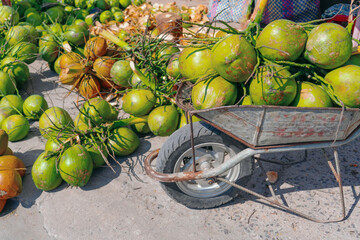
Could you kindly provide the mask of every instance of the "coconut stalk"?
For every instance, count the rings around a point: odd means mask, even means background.
[[[259,0],[256,5],[252,15],[251,16],[250,20],[251,22],[256,24],[260,24],[261,20],[262,20],[263,14],[267,5],[268,1],[269,0]]]
[[[120,127],[124,127],[133,125],[141,123],[147,123],[148,119],[148,116],[143,116],[141,117],[132,117],[124,119],[117,120],[111,123],[107,126],[108,125],[104,125],[104,126],[109,128],[110,130],[115,129]]]
[[[4,171],[13,170],[17,171],[20,170],[28,170],[25,168],[6,168],[0,167],[0,171]]]
[[[122,48],[126,51],[128,51],[132,50],[132,48],[129,44],[115,36],[114,34],[107,30],[102,30],[99,35],[108,40],[112,42],[118,46]]]
[[[133,61],[130,61],[130,67],[136,76],[138,76],[142,82],[143,83],[147,86],[150,87],[153,91],[154,89],[154,85],[153,87],[151,83],[150,85],[150,82],[148,78],[141,72]]]
[[[56,126],[51,127],[51,130],[60,132],[58,134],[66,132],[66,139],[61,141],[59,149],[55,152],[49,154],[49,158],[55,156],[59,158],[64,151],[73,145],[76,144],[92,143],[96,146],[103,158],[105,162],[111,169],[115,174],[115,171],[108,160],[102,152],[99,146],[98,147],[98,142],[106,143],[110,136],[112,130],[122,127],[125,127],[140,123],[147,123],[148,116],[143,116],[141,117],[132,117],[124,119],[115,120],[114,122],[100,124],[92,127],[85,131],[76,130],[72,126],[68,126],[60,128]],[[105,143],[105,149],[109,155],[117,164],[121,166],[112,153],[112,151]]]

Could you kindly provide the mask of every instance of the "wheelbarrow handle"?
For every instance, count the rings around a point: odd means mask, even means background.
[[[144,162],[145,170],[148,176],[156,180],[163,182],[175,182],[192,180],[205,179],[219,176],[220,175],[229,170],[246,158],[251,157],[257,154],[276,153],[282,152],[299,151],[304,150],[326,148],[333,147],[337,147],[348,143],[357,138],[360,134],[360,128],[358,128],[350,137],[342,141],[313,143],[285,146],[276,147],[270,148],[265,148],[257,149],[247,148],[243,150],[223,163],[216,167],[202,171],[190,172],[162,173],[158,172],[152,168],[151,163],[155,160],[159,153],[159,149],[152,152],[147,156]]]
[[[157,157],[159,153],[160,149],[155,149],[157,150],[152,151],[146,158],[144,162],[145,172],[146,170],[147,175],[156,180],[162,182],[172,182],[185,181],[189,180],[200,179],[201,177],[199,178],[198,175],[202,174],[202,171],[194,172],[182,172],[170,174],[162,173],[156,171],[151,165],[151,164]]]
[[[155,159],[158,155],[159,149],[152,152],[147,156],[144,162],[145,170],[148,176],[156,180],[163,182],[174,182],[194,180],[205,179],[215,177],[220,175],[229,170],[239,163],[243,160],[254,155],[263,151],[264,150],[256,150],[248,148],[242,151],[225,162],[214,168],[208,169],[203,171],[189,172],[164,173],[158,172],[152,168],[151,164]]]

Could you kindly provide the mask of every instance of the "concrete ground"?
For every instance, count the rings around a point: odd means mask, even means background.
[[[27,173],[23,180],[23,191],[19,196],[8,201],[0,217],[0,240],[27,239],[41,240],[52,239],[66,240],[71,239],[175,239],[330,239],[360,239],[360,170],[359,153],[360,143],[355,141],[339,149],[343,179],[346,208],[346,220],[338,223],[315,223],[265,204],[255,197],[244,194],[233,202],[217,208],[205,210],[193,210],[187,208],[168,197],[157,182],[146,175],[143,166],[144,159],[151,151],[161,147],[167,138],[148,136],[142,138],[140,148],[128,158],[119,158],[121,167],[112,161],[116,174],[106,167],[95,170],[88,184],[82,188],[70,188],[65,182],[54,191],[44,192],[36,189],[31,177],[31,168],[35,160],[44,149],[45,143],[38,130],[38,122],[31,122],[31,131],[25,140],[9,144],[17,156],[22,159],[27,167]],[[337,219],[341,214],[337,183],[330,171],[322,150],[308,151],[307,161],[285,167],[272,164],[264,164],[265,168],[279,173],[279,179],[274,186],[277,196],[280,200],[304,213],[324,219]],[[74,119],[77,113],[74,103],[77,95],[73,94],[65,98],[68,90],[57,83],[58,77],[47,68],[43,61],[37,61],[30,66],[32,74],[31,84],[24,97],[30,94],[43,94],[51,106],[64,107]],[[249,186],[257,192],[270,197],[269,190],[265,187],[264,175],[256,164]],[[305,152],[296,152],[286,155],[289,159],[298,160],[304,157]],[[276,154],[267,156],[270,159],[279,159],[285,154]],[[330,156],[331,150],[325,152]],[[186,5],[192,5],[189,0]]]

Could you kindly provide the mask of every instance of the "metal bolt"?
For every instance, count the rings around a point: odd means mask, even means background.
[[[211,179],[208,179],[208,184],[211,185],[215,183],[215,181],[212,177]]]

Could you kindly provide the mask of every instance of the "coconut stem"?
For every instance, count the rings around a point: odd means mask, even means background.
[[[16,170],[28,170],[25,168],[0,168],[0,171]]]
[[[241,34],[245,32],[243,31],[239,31],[232,27],[227,23],[225,21],[217,20],[218,21],[214,21],[210,24],[206,24],[205,27],[215,30],[219,30],[226,33],[231,34]],[[217,27],[212,25],[212,23],[220,23],[225,25],[228,29],[221,27]],[[204,27],[204,24],[199,23],[191,22],[192,25]]]
[[[114,35],[114,34],[107,30],[103,30],[100,34],[101,36],[117,45],[124,49],[124,50],[129,51],[132,49],[129,44],[124,41],[123,41]]]
[[[111,124],[110,129],[115,129],[121,127],[123,127],[140,123],[147,123],[148,116],[144,116],[140,117],[131,117],[126,119],[122,119],[114,121],[112,125]]]
[[[138,68],[133,61],[130,61],[130,67],[136,76],[138,76],[142,83],[147,86],[151,88],[151,86],[149,80]]]
[[[299,63],[288,61],[274,61],[275,64],[286,65],[291,66],[304,68],[309,69],[314,69],[317,67],[311,64],[309,64],[303,63],[305,64]]]
[[[261,21],[263,16],[264,11],[267,5],[268,0],[258,0],[257,4],[256,5],[253,13],[250,20],[254,23],[256,24],[260,24]]]
[[[313,79],[319,83],[320,83],[323,88],[327,93],[332,100],[337,104],[340,106],[344,105],[343,104],[336,94],[335,94],[333,89],[331,85],[322,77],[315,72],[314,73]]]

